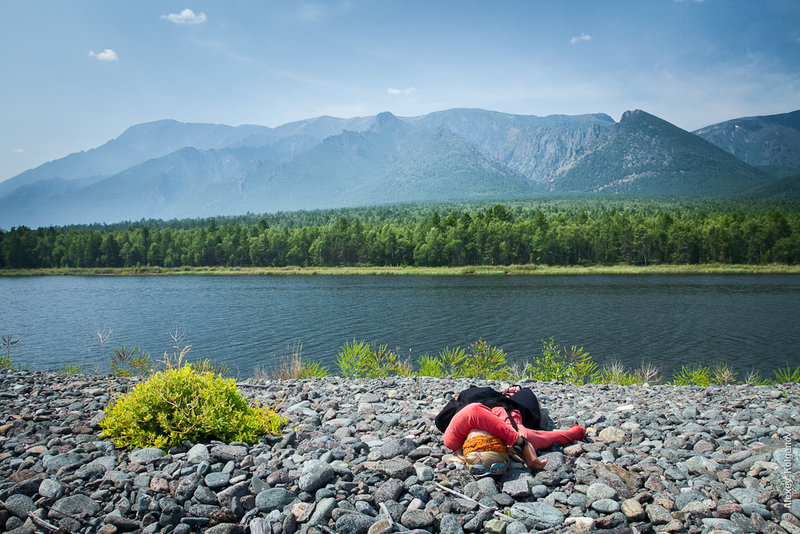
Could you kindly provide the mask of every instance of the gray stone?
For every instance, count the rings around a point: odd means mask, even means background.
[[[335,529],[338,534],[366,534],[371,526],[376,522],[376,518],[361,514],[347,513],[340,516],[335,523]]]
[[[379,503],[391,500],[392,501],[396,501],[405,489],[403,484],[401,481],[394,479],[390,479],[378,487],[378,488],[373,497],[375,502]]]
[[[744,514],[750,517],[754,514],[756,514],[766,519],[772,519],[772,513],[764,505],[756,503],[746,503],[741,505]]]
[[[795,499],[791,501],[790,507],[790,511],[793,515],[799,519],[800,519],[800,499]]]
[[[562,524],[565,518],[560,510],[552,506],[538,502],[531,503],[517,503],[508,509],[508,513],[512,518],[524,521],[528,520],[533,521],[537,529],[542,529],[555,527]]]
[[[50,517],[82,517],[91,516],[98,512],[101,508],[99,504],[87,496],[79,494],[75,494],[67,497],[63,497],[56,501],[51,508],[49,514]]]
[[[412,451],[416,449],[418,445],[412,440],[405,438],[396,439],[385,442],[378,450],[382,459],[389,459],[407,456]]]
[[[528,497],[531,493],[530,488],[525,478],[517,478],[513,480],[508,480],[503,483],[502,491],[514,498],[520,499]]]
[[[507,523],[495,517],[493,517],[486,522],[483,529],[486,534],[504,534],[506,527]]]
[[[595,501],[591,503],[591,508],[599,512],[608,514],[616,512],[620,510],[620,505],[618,501],[611,499],[608,498],[604,499],[600,499]]]
[[[43,479],[39,485],[38,492],[41,496],[51,500],[56,500],[64,496],[65,488],[64,484],[57,480],[47,478],[49,479]]]
[[[421,529],[430,526],[434,523],[434,516],[428,511],[423,509],[411,510],[409,509],[403,513],[400,521],[403,526],[410,529]]]
[[[418,463],[414,464],[415,473],[417,477],[421,482],[425,482],[432,481],[435,476],[434,470],[430,467],[424,464]]]
[[[130,532],[141,528],[141,524],[137,521],[132,520],[122,516],[120,510],[115,510],[115,511],[106,515],[103,522],[107,524],[112,525],[120,532]]]
[[[302,491],[313,492],[322,487],[326,484],[334,477],[335,473],[332,467],[328,463],[318,460],[311,460],[304,465],[298,482],[298,486]]]
[[[8,497],[5,502],[6,508],[11,514],[24,520],[28,518],[28,514],[36,510],[36,506],[32,498],[26,495],[20,494],[15,494]]]
[[[223,472],[210,472],[204,477],[204,481],[205,485],[212,489],[222,488],[226,486],[230,480],[230,474]]]
[[[682,493],[675,498],[675,509],[682,510],[688,503],[698,501],[702,501],[707,498],[704,494],[698,491],[694,490],[690,490]]]
[[[187,460],[194,463],[207,462],[210,460],[210,455],[207,446],[203,444],[198,443],[193,446],[187,453]]]
[[[130,453],[129,458],[132,463],[143,464],[147,464],[164,457],[164,451],[159,448],[144,448],[135,450]]]
[[[255,500],[255,504],[258,509],[263,512],[269,512],[273,510],[280,510],[295,500],[296,496],[285,488],[270,488],[257,494]]]
[[[53,472],[57,471],[63,467],[70,466],[75,466],[83,464],[85,461],[85,457],[78,453],[72,452],[68,452],[52,456],[47,455],[43,457],[42,462],[43,467],[49,472]]]
[[[787,447],[781,447],[773,452],[772,461],[780,466],[780,468],[784,470],[788,467],[788,456],[789,448]],[[800,448],[796,447],[792,447],[791,452],[791,473],[797,473],[800,469]]]
[[[440,534],[463,534],[464,530],[456,515],[446,514],[441,519],[439,524],[439,528]]]
[[[588,504],[588,498],[584,493],[574,492],[569,495],[567,499],[567,503],[571,506],[578,507],[582,509],[586,508]]]
[[[645,507],[645,512],[650,521],[653,525],[663,525],[669,523],[672,519],[671,513],[663,506],[659,504],[650,504]]]
[[[756,504],[759,493],[758,489],[750,488],[734,488],[729,491],[730,495],[734,497],[739,504]]]
[[[700,456],[694,456],[681,463],[683,464],[690,474],[700,475],[707,474],[714,474],[721,469],[719,463],[711,459]]]
[[[471,498],[475,497],[479,493],[490,497],[497,494],[498,490],[494,479],[490,477],[483,477],[466,484],[464,488],[464,494]]]
[[[606,484],[601,482],[595,482],[588,487],[586,493],[589,503],[590,503],[596,500],[605,499],[618,499],[619,496],[617,490]]]
[[[193,500],[201,504],[218,506],[219,502],[216,493],[206,486],[200,485],[195,491],[193,495]]]
[[[248,453],[247,447],[239,445],[216,445],[211,448],[209,452],[210,457],[218,461],[223,462],[233,461],[239,463]]]
[[[523,522],[519,521],[514,521],[506,526],[505,534],[528,534],[529,531],[527,526]],[[442,533],[445,531],[441,531]]]
[[[320,500],[317,504],[311,517],[308,522],[309,526],[321,525],[327,522],[327,520],[331,515],[336,506],[336,499],[333,497],[327,497]]]
[[[383,471],[389,478],[404,480],[415,473],[414,466],[410,461],[404,458],[395,458],[381,461],[378,466],[378,470]]]
[[[721,518],[704,518],[702,521],[704,527],[715,530],[725,530],[735,534],[744,534],[744,531],[730,520]]]
[[[244,480],[219,492],[217,496],[220,506],[227,508],[231,508],[233,500],[237,498],[241,499],[243,497],[250,494],[250,483],[248,480]]]
[[[191,498],[192,496],[199,486],[202,480],[201,476],[195,472],[187,476],[180,479],[174,493],[176,499],[180,504]]]
[[[240,525],[232,523],[221,523],[204,530],[204,534],[245,534],[245,528]]]
[[[535,499],[541,499],[545,497],[550,493],[548,487],[542,484],[538,484],[531,487],[531,496]]]

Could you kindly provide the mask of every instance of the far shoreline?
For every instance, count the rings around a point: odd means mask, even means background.
[[[176,267],[76,268],[0,269],[0,277],[69,276],[264,276],[427,276],[533,276],[556,275],[639,275],[664,274],[687,275],[710,274],[716,275],[757,274],[800,274],[800,265],[773,264],[761,265],[733,264],[707,264],[685,265],[665,264],[642,266],[629,265],[565,266],[529,265],[440,267],[362,266],[318,267]]]

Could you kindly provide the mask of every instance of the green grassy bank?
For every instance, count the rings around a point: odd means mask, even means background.
[[[418,276],[521,275],[585,275],[600,274],[604,275],[647,274],[800,274],[800,265],[771,264],[763,265],[735,264],[714,264],[675,265],[665,264],[642,266],[627,265],[589,266],[561,266],[533,265],[438,267],[375,267],[371,266],[315,267],[181,267],[175,268],[153,267],[105,268],[51,268],[29,269],[0,269],[0,277],[47,276],[136,276],[171,275],[268,276],[293,275],[382,275],[389,276],[414,275]]]

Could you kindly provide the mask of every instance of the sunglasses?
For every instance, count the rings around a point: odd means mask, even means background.
[[[482,464],[474,464],[469,467],[469,473],[477,478],[488,476],[492,476],[501,475],[507,471],[507,463],[501,462],[496,462],[487,467]]]

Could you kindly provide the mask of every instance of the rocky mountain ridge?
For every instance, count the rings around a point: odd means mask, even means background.
[[[526,116],[476,109],[453,109],[415,117],[397,117],[387,111],[375,116],[346,119],[319,117],[271,128],[253,125],[189,124],[166,120],[136,125],[102,146],[41,165],[0,183],[0,227],[59,225],[159,218],[163,219],[400,203],[519,199],[540,195],[573,193],[699,196],[789,196],[796,194],[800,164],[800,113],[729,121],[690,133],[641,110],[625,113],[618,124],[606,114]]]

